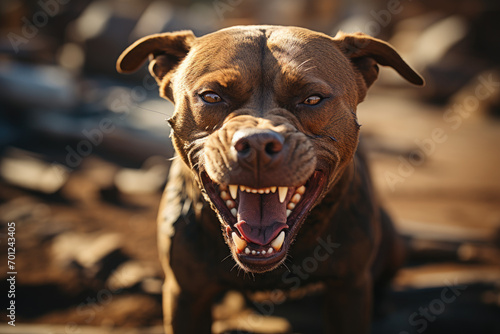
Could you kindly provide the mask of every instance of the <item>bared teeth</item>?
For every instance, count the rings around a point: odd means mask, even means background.
[[[238,189],[238,185],[229,185],[229,189],[231,197],[234,199],[238,198],[237,197]]]
[[[243,252],[247,255],[251,254],[254,255],[262,255],[271,254],[276,251],[273,247],[270,247],[266,250],[250,250],[250,248],[245,246],[245,248],[243,249],[239,249],[239,246],[237,245],[238,251],[239,253]],[[234,238],[238,238],[237,234],[236,236],[233,235],[233,239],[236,240],[238,240]],[[246,243],[246,242],[242,240],[242,241]],[[232,233],[235,234],[234,232]],[[236,242],[234,243],[237,244]]]
[[[275,193],[277,189],[280,196],[280,201],[282,198],[284,202],[284,200],[288,191],[288,187],[278,187],[274,186],[265,188],[253,188],[242,185],[231,185],[227,186],[223,185],[220,185],[220,195],[223,200],[233,199],[237,199],[238,188],[242,191],[247,191],[245,192],[252,193],[264,194]],[[300,201],[301,197],[305,192],[306,190],[305,186],[301,186],[295,189],[295,192],[291,200],[292,202],[297,203]]]
[[[292,197],[290,201],[291,202],[295,204],[297,204],[301,199],[301,195],[297,193],[295,193]]]
[[[295,190],[295,192],[301,195],[303,195],[305,192],[306,188],[305,186],[301,186]]]
[[[230,200],[231,198],[228,192],[227,191],[223,191],[220,193],[220,197],[225,201]]]
[[[247,242],[242,239],[234,232],[232,232],[232,237],[233,241],[235,244],[239,252],[241,252],[246,248],[247,244]]]
[[[238,186],[241,191],[245,191],[248,193],[260,194],[264,194],[275,193],[278,188],[276,186],[264,188],[253,188],[246,186],[242,185],[236,186],[235,184],[235,188],[236,190]],[[229,188],[230,192],[232,187],[230,184]],[[232,192],[231,195],[233,195]],[[236,198],[234,197],[233,197],[234,199]]]
[[[281,204],[282,203],[285,201],[288,190],[288,187],[278,187],[279,196],[279,200]]]
[[[222,200],[223,200],[233,216],[237,217],[237,204],[236,200],[238,195],[238,190],[240,190],[248,193],[259,194],[267,194],[274,193],[278,192],[278,195],[280,203],[284,203],[286,199],[288,192],[288,187],[281,187],[273,186],[265,188],[261,188],[257,189],[246,186],[240,185],[219,185],[220,191],[220,196]],[[302,196],[306,190],[306,186],[301,186],[296,188],[294,193],[290,200],[287,204],[286,216],[289,217],[291,213],[295,208],[302,198]]]
[[[285,233],[286,232],[282,231],[280,233],[271,243],[272,248],[276,251],[277,251],[281,250],[285,237]]]
[[[277,251],[272,247],[270,247],[266,250],[250,250],[250,248],[246,246],[244,249],[239,249],[239,247],[237,244],[237,242],[234,243],[237,245],[238,251],[239,253],[243,252],[247,255],[251,254],[254,255],[262,255],[271,254],[275,251]],[[237,234],[236,236],[233,235],[233,239],[236,240],[238,240],[234,238],[238,238]],[[242,240],[245,244],[246,245],[246,242]],[[235,234],[234,232],[232,233]]]

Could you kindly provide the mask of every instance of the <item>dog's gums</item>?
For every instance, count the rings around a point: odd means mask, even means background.
[[[214,183],[206,173],[202,173],[203,186],[207,194],[220,216],[228,245],[233,252],[233,256],[239,262],[243,269],[255,272],[263,272],[271,270],[281,264],[303,221],[321,193],[323,189],[326,178],[324,173],[316,170],[306,183],[300,186],[293,187],[273,186],[259,189],[243,185],[227,185]]]

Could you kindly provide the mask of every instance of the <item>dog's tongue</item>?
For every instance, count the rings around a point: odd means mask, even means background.
[[[243,191],[239,191],[238,222],[235,226],[243,237],[248,241],[261,245],[267,245],[279,234],[281,230],[289,227],[286,223],[287,218],[286,213],[286,201],[279,203],[279,197],[277,193],[265,194],[256,194]]]

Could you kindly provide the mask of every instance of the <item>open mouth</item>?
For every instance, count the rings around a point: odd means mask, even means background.
[[[201,178],[205,189],[210,199],[217,209],[223,221],[229,245],[237,262],[246,270],[254,272],[264,272],[274,269],[284,261],[286,254],[300,227],[318,197],[321,193],[326,180],[325,174],[317,169],[303,185],[291,187],[275,186],[263,188],[255,188],[245,185],[227,185],[214,183],[206,173],[202,171]]]

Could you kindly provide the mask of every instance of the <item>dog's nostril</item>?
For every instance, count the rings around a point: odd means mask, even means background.
[[[250,151],[250,147],[251,148],[249,143],[248,140],[247,140],[243,138],[243,139],[238,140],[234,146],[237,152],[243,154],[247,153]]]
[[[277,140],[273,140],[265,145],[265,150],[267,154],[272,155],[273,155],[280,152],[282,150],[283,146],[282,142],[281,142]]]

